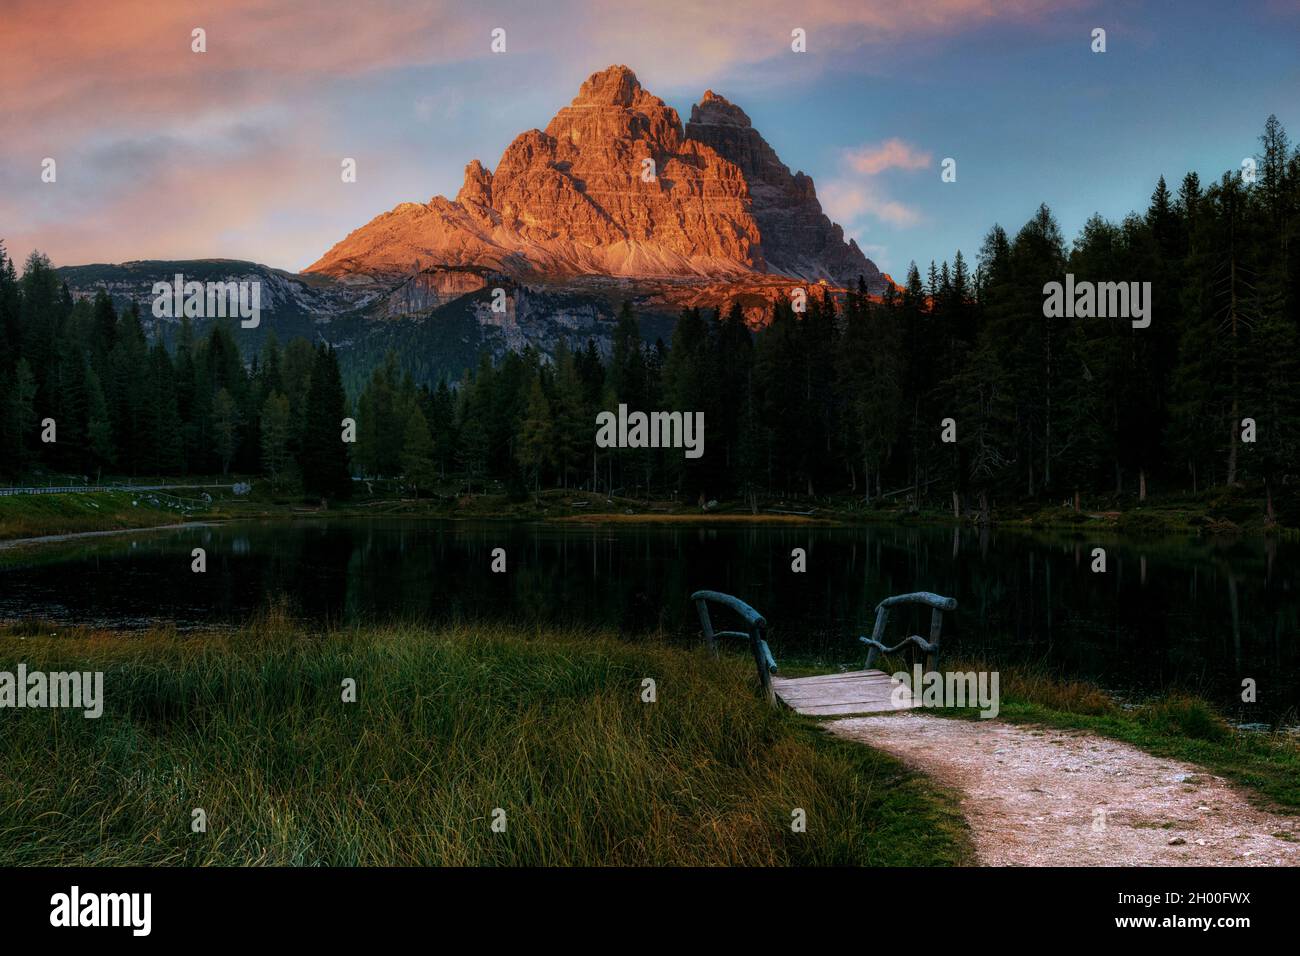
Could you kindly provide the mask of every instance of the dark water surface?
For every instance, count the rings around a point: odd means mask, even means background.
[[[518,523],[335,519],[243,523],[90,539],[0,552],[0,616],[133,628],[163,621],[186,627],[238,624],[276,600],[286,600],[293,613],[314,624],[491,619],[531,622],[596,624],[636,635],[655,628],[688,640],[699,632],[688,594],[703,587],[737,594],[767,615],[776,658],[861,664],[860,633],[869,632],[875,603],[890,594],[923,589],[957,597],[960,607],[945,624],[945,654],[997,664],[1039,662],[1061,674],[1095,679],[1113,690],[1137,693],[1178,686],[1208,695],[1240,721],[1265,721],[1294,715],[1300,700],[1298,545],[1259,539],[1100,539],[916,527],[563,527]],[[207,549],[207,573],[190,572],[191,548]],[[492,548],[506,548],[508,573],[490,572]],[[1241,704],[1242,679],[1257,680],[1258,704]],[[791,549],[807,549],[808,572],[791,573]],[[1107,548],[1107,573],[1091,572],[1091,549]]]

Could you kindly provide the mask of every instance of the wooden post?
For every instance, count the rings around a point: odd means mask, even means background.
[[[933,608],[931,618],[930,635],[929,639],[933,649],[927,655],[927,671],[936,671],[938,666],[939,648],[943,617],[943,611],[938,608]]]
[[[716,638],[713,630],[707,604],[703,598],[695,601],[703,632],[710,650],[714,657],[718,657],[718,650]]]
[[[760,688],[769,706],[777,707],[777,700],[771,680],[771,675],[763,648],[763,630],[761,625],[755,624],[750,628],[752,654],[753,654],[758,672]]]
[[[878,607],[871,639],[882,643],[889,613],[888,608]],[[865,666],[868,670],[873,667],[880,651],[876,646],[870,646]]]

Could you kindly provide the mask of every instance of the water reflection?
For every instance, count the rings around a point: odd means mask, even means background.
[[[1042,662],[1061,672],[1100,679],[1112,687],[1138,690],[1180,685],[1206,693],[1246,720],[1282,715],[1300,703],[1295,544],[1266,540],[1155,539],[1136,542],[941,528],[673,527],[620,528],[393,520],[252,523],[95,539],[4,555],[0,565],[0,615],[132,627],[163,619],[183,627],[239,623],[281,595],[302,618],[319,625],[373,621],[506,619],[537,624],[591,623],[632,635],[655,629],[690,640],[698,627],[686,595],[701,587],[739,594],[769,617],[774,655],[860,663],[858,635],[869,629],[875,603],[888,594],[920,589],[956,596],[960,606],[947,620],[944,651],[994,662]],[[1250,676],[1259,683],[1258,707],[1240,705],[1241,681]],[[507,573],[490,573],[492,548],[507,548]],[[193,547],[207,550],[207,573],[189,571]],[[791,571],[791,551],[806,549],[807,573]],[[1106,572],[1093,572],[1095,546],[1106,548]]]

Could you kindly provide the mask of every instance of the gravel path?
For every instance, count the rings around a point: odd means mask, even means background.
[[[1300,817],[1275,814],[1252,805],[1244,795],[1222,779],[1192,765],[1156,757],[1128,745],[1085,733],[988,721],[965,721],[912,713],[899,715],[835,720],[825,726],[834,733],[891,754],[960,792],[980,865],[1186,866],[1267,866],[1300,865]]]

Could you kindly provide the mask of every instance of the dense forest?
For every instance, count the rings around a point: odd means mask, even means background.
[[[116,310],[106,295],[74,303],[43,256],[33,253],[20,276],[0,246],[0,472],[12,479],[41,472],[93,475],[259,474],[286,490],[326,496],[348,493],[349,475],[400,477],[418,493],[452,480],[471,488],[497,477],[519,496],[549,485],[634,495],[759,499],[851,494],[869,503],[888,495],[984,516],[1008,500],[1074,505],[1247,484],[1259,488],[1271,521],[1278,508],[1300,525],[1300,158],[1275,118],[1268,118],[1254,174],[1232,171],[1207,186],[1190,172],[1173,191],[1161,176],[1146,210],[1114,223],[1094,215],[1068,247],[1047,205],[1013,235],[996,225],[988,231],[973,267],[961,253],[877,297],[821,291],[798,314],[790,301],[776,302],[765,327],[754,333],[737,307],[682,312],[669,343],[645,344],[633,309],[623,307],[610,356],[600,356],[593,342],[562,344],[551,357],[528,351],[494,362],[486,355],[458,381],[417,386],[394,354],[379,366],[353,401],[345,395],[334,350],[322,343],[268,339],[256,355],[240,355],[235,332],[219,324],[199,338],[183,323],[173,350],[147,341],[136,309]],[[623,403],[634,410],[704,411],[705,455],[688,461],[679,450],[601,449],[594,444],[596,413]],[[1045,318],[1044,286],[1069,272],[1079,281],[1152,283],[1150,327],[1135,328],[1128,318]],[[356,416],[356,443],[341,441],[341,421]],[[57,422],[57,442],[40,440],[47,417]]]

